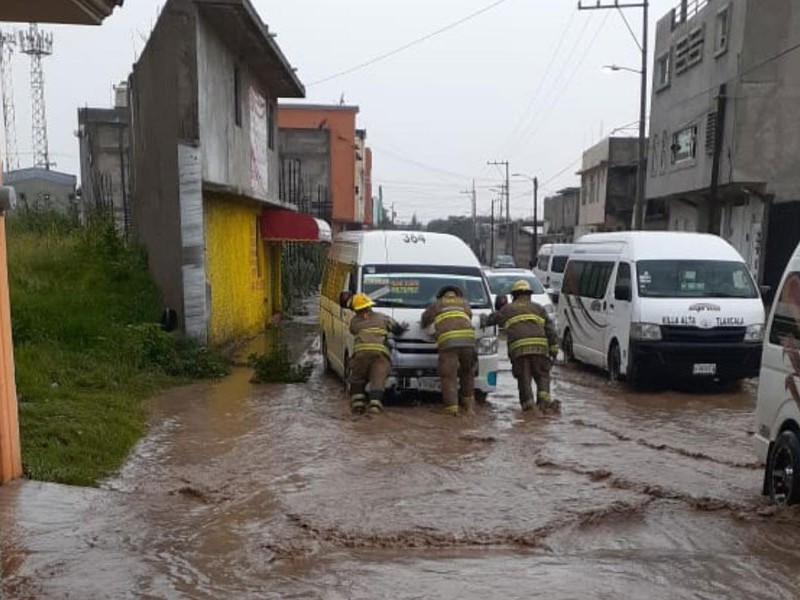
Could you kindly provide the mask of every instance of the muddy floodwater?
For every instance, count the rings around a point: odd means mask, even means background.
[[[382,416],[351,419],[340,382],[324,373],[314,345],[308,355],[319,364],[309,384],[297,386],[252,386],[247,369],[238,369],[224,381],[173,390],[152,402],[152,428],[120,473],[95,490],[23,481],[0,489],[0,561],[2,598],[260,598],[402,599],[477,598],[797,599],[800,595],[800,512],[774,509],[760,496],[762,472],[751,453],[755,383],[748,382],[732,390],[665,391],[636,394],[591,370],[561,364],[555,368],[554,395],[564,403],[561,416],[536,419],[520,413],[508,362],[501,362],[500,388],[473,418],[446,418],[430,403],[393,405]]]

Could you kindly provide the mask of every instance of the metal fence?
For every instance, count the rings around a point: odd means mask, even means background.
[[[693,18],[713,0],[681,0],[673,10],[673,28]]]

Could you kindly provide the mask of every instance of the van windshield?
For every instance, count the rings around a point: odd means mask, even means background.
[[[463,290],[472,308],[492,308],[486,286],[478,268],[460,267],[433,267],[402,265],[368,265],[363,268],[362,291],[374,299],[376,307],[425,308],[436,299],[437,292],[445,285],[457,285]]]
[[[552,272],[557,273],[563,273],[565,269],[566,264],[569,257],[566,255],[559,255],[553,257],[552,264]]]
[[[742,262],[702,260],[649,260],[637,262],[638,292],[640,297],[695,298],[757,298],[758,294],[747,266]]]

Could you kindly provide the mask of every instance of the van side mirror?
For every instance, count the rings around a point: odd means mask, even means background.
[[[630,286],[616,286],[615,289],[615,299],[622,301],[626,301],[630,302],[632,299],[632,292]]]
[[[349,308],[349,305],[352,298],[352,293],[349,291],[341,291],[339,297],[339,303],[342,308]]]
[[[494,306],[495,310],[499,311],[503,309],[508,303],[508,297],[504,294],[498,294],[495,300],[495,304]]]
[[[759,288],[762,298],[765,302],[770,303],[773,298],[773,290],[772,286],[766,285],[760,285]]]

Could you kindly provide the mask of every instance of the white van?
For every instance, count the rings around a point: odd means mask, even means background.
[[[534,273],[550,295],[554,302],[558,302],[558,298],[562,285],[563,275],[568,258],[573,248],[573,244],[543,244],[539,250],[537,256],[537,261],[533,268]]]
[[[323,278],[320,317],[322,351],[326,367],[346,378],[349,359],[352,355],[353,339],[349,332],[349,323],[354,313],[343,305],[354,293],[366,293],[375,301],[375,310],[409,324],[411,328],[393,341],[392,374],[387,382],[387,388],[399,391],[440,391],[437,365],[438,355],[432,332],[421,329],[420,318],[427,305],[433,301],[438,290],[444,285],[455,284],[462,288],[473,310],[477,336],[478,370],[475,380],[476,398],[483,399],[496,388],[497,377],[498,345],[496,328],[481,329],[479,323],[480,315],[491,313],[490,292],[479,262],[470,248],[460,239],[452,235],[403,231],[360,231],[342,233],[336,236],[330,250]]]
[[[613,380],[625,375],[634,387],[653,374],[678,379],[706,378],[728,381],[757,376],[759,369],[764,328],[764,310],[760,295],[748,267],[736,250],[720,237],[708,234],[673,232],[617,232],[585,235],[575,244],[566,268],[558,310],[558,326],[565,357],[606,369]]]
[[[784,274],[770,314],[763,351],[756,412],[755,443],[757,456],[766,464],[763,492],[780,504],[800,504],[800,246],[798,246],[789,262]]]

